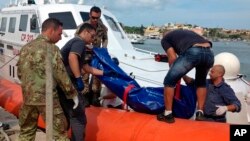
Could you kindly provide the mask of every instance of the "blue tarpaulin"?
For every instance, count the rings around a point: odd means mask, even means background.
[[[96,68],[106,71],[113,70],[117,74],[110,76],[99,76],[99,78],[103,84],[104,84],[114,93],[121,99],[124,100],[126,99],[126,104],[130,106],[134,111],[141,112],[151,114],[158,114],[164,111],[164,104],[163,87],[141,87],[134,79],[129,76],[116,64],[112,60],[106,48],[94,48],[93,51],[95,55],[94,56],[91,65]],[[195,90],[191,87],[181,85],[181,91],[179,99],[174,98],[173,108],[173,112],[176,117],[184,118],[188,118],[192,117],[195,111],[196,105],[196,95]]]

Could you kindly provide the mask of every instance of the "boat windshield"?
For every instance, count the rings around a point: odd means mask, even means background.
[[[73,16],[71,12],[60,12],[56,13],[49,13],[49,17],[51,18],[55,18],[59,20],[63,23],[63,28],[64,30],[71,29],[76,29],[77,26]]]
[[[85,21],[89,20],[89,12],[80,12],[81,17],[83,21]]]
[[[0,31],[1,31],[5,32],[6,30],[7,21],[7,17],[3,17],[1,20],[1,24]]]
[[[121,32],[117,24],[117,22],[114,22],[116,21],[112,18],[106,15],[104,15],[104,16],[107,21],[107,22],[113,31],[120,32]]]

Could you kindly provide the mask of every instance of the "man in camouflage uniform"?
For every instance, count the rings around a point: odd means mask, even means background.
[[[23,104],[19,114],[19,120],[20,130],[19,141],[31,141],[35,140],[37,125],[38,116],[41,115],[45,121],[46,114],[45,109],[46,103],[45,99],[46,95],[46,63],[47,51],[48,49],[51,57],[53,84],[53,125],[53,136],[56,141],[69,141],[66,129],[67,125],[65,116],[59,102],[58,93],[55,87],[60,87],[64,92],[68,99],[73,99],[74,105],[75,108],[78,104],[77,92],[72,83],[63,64],[62,59],[59,48],[54,44],[61,39],[62,29],[62,23],[56,19],[50,18],[43,22],[42,27],[42,34],[40,35],[34,40],[22,47],[20,54],[20,57],[17,64],[18,68],[18,76],[21,81],[22,92],[23,96]]]
[[[96,35],[93,42],[92,41],[92,46],[86,49],[85,61],[86,60],[89,62],[91,62],[92,55],[93,55],[91,47],[102,47],[106,48],[108,43],[108,38],[107,33],[108,29],[107,28],[102,22],[100,19],[101,15],[101,10],[99,7],[93,6],[90,10],[89,18],[91,18],[87,21],[86,22],[91,24],[92,26],[96,28]],[[89,103],[95,106],[100,106],[100,102],[99,102],[98,98],[100,95],[101,87],[101,83],[97,77],[96,76],[92,76],[91,83],[92,85],[88,85],[90,84],[89,82],[90,74],[86,72],[83,73],[83,78],[85,86],[83,93],[87,98]],[[76,32],[78,34],[80,25],[77,30]],[[89,95],[90,93],[91,90],[93,94],[94,95]]]

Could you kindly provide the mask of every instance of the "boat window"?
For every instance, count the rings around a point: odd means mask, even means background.
[[[5,32],[6,31],[7,19],[6,17],[3,17],[1,21],[1,26],[0,31],[4,31]]]
[[[63,29],[76,29],[77,25],[76,27],[76,23],[73,16],[71,12],[62,12],[58,13],[49,13],[49,17],[51,18],[55,18],[59,20],[63,23]]]
[[[3,55],[4,53],[4,52],[3,48],[0,48],[0,55]]]
[[[2,43],[0,43],[0,55],[3,55],[4,53],[4,44]],[[3,61],[1,59],[0,57],[0,61]]]
[[[13,33],[15,32],[16,18],[15,17],[11,17],[10,19],[8,32]]]
[[[108,16],[104,15],[104,16],[112,30],[115,31],[121,32],[117,24],[114,19]]]
[[[12,50],[13,50],[13,46],[9,45],[7,45],[7,49]]]
[[[3,55],[4,51],[4,44],[0,43],[0,55]]]
[[[81,17],[83,21],[85,21],[89,20],[89,12],[80,12]]]
[[[21,15],[19,27],[19,31],[26,31],[27,27],[28,19],[28,15]]]
[[[32,15],[31,19],[30,20],[30,32],[37,33],[39,33],[39,27],[37,19],[37,16],[36,15]]]

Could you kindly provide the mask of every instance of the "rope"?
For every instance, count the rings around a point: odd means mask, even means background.
[[[127,99],[128,95],[128,94],[132,88],[136,87],[135,86],[130,84],[130,85],[127,86],[124,91],[123,96],[123,108],[128,111]],[[126,106],[126,107],[125,108],[125,106]]]
[[[238,78],[240,78],[240,80],[241,80],[246,84],[249,86],[250,86],[250,83],[243,78],[245,75],[240,75],[239,73]]]
[[[163,86],[163,83],[153,80],[143,77],[136,75],[134,75],[131,73],[128,75],[134,79],[142,80],[147,82],[152,83],[156,85]]]
[[[179,80],[176,85],[175,94],[175,98],[179,100],[180,100],[181,96],[180,94],[181,92],[181,87],[180,82],[182,81]]]
[[[16,59],[14,58],[18,55],[16,55],[8,61],[0,67],[0,69],[1,69],[10,62],[14,59]]]

